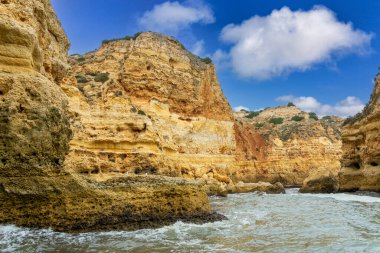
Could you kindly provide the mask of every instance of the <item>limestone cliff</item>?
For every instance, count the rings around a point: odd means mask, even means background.
[[[242,111],[235,113],[237,120],[235,125],[237,146],[237,168],[232,177],[235,181],[241,180],[245,182],[251,182],[264,181],[273,183],[279,181],[286,185],[302,185],[303,180],[311,173],[317,169],[324,168],[336,173],[340,166],[339,160],[341,156],[340,126],[342,119],[333,116],[317,119],[315,115],[304,112],[293,106],[283,106],[281,107],[270,108],[256,112],[252,112]]]
[[[0,141],[0,176],[17,177],[42,176],[56,171],[64,161],[64,157],[69,148],[68,144],[71,134],[67,109],[67,98],[56,82],[60,82],[61,78],[66,75],[66,71],[68,67],[66,55],[69,43],[48,1],[21,1],[23,0],[1,1],[0,10],[0,121],[1,126],[0,131],[1,136]]]
[[[234,185],[240,182],[253,183],[264,181],[274,183],[278,181],[290,185],[300,185],[312,170],[327,167],[335,172],[339,169],[340,149],[340,134],[338,125],[342,121],[335,117],[329,117],[322,120],[309,119],[309,114],[301,111],[295,107],[282,107],[265,110],[250,120],[247,112],[241,112],[234,115],[219,86],[213,65],[185,50],[181,44],[173,38],[152,32],[147,32],[124,38],[104,42],[98,50],[82,55],[73,55],[70,60],[72,67],[71,77],[65,80],[63,88],[69,98],[70,111],[73,116],[74,137],[70,143],[70,152],[66,160],[66,166],[82,174],[96,174],[114,176],[122,173],[143,174],[160,174],[200,180],[210,186],[213,193],[218,186],[225,191],[235,189]],[[283,117],[285,122],[280,125],[268,123],[273,117]],[[303,117],[301,121],[293,121],[292,117]]]
[[[97,51],[71,57],[72,77],[65,80],[64,90],[69,98],[70,110],[73,116],[74,137],[70,143],[70,152],[65,163],[79,173],[108,174],[112,173],[159,174],[195,179],[213,180],[217,182],[229,183],[228,173],[235,161],[235,141],[233,116],[232,111],[220,88],[213,65],[189,52],[174,38],[151,32],[147,32],[123,39],[104,42]]]
[[[72,171],[69,166],[63,167],[64,161],[69,149],[69,142],[72,136],[71,125],[77,137],[78,120],[70,120],[71,115],[68,111],[68,100],[60,85],[68,70],[67,58],[66,54],[69,43],[54,13],[49,0],[0,0],[0,223],[11,223],[24,226],[47,227],[65,231],[114,228],[136,228],[166,224],[179,219],[188,220],[212,220],[220,218],[212,213],[206,195],[195,182],[172,178],[149,176],[131,176],[121,175],[111,178],[86,178]],[[139,117],[129,119],[130,124],[121,125],[120,131],[130,127],[137,133],[145,128],[149,123],[148,118],[143,118],[139,121],[133,121]],[[200,110],[206,115],[212,114],[214,105],[204,100],[191,112],[195,114]],[[99,138],[92,146],[86,147],[90,150],[103,145],[105,150],[118,148],[106,139]],[[107,132],[107,128],[97,130],[94,123],[83,136],[96,130]],[[82,121],[92,121],[90,109]],[[147,141],[145,147],[154,146],[154,142]],[[210,92],[200,84],[201,92]],[[212,73],[212,69],[207,69],[205,75]],[[190,110],[185,104],[179,104],[177,109],[183,106]],[[119,144],[129,146],[127,141]],[[93,108],[93,104],[87,104],[88,108]],[[84,101],[78,98],[77,103]]]
[[[368,105],[364,109],[362,113],[358,114],[354,117],[347,119],[344,125],[342,139],[343,145],[342,168],[339,174],[340,191],[350,191],[361,190],[380,191],[380,136],[379,132],[380,126],[380,78],[378,74],[375,80],[375,86]]]

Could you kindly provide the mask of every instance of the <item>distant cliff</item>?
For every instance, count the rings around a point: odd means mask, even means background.
[[[237,121],[235,126],[236,134],[238,168],[232,177],[236,180],[249,181],[265,181],[274,183],[278,181],[288,185],[302,185],[303,180],[311,173],[322,168],[337,172],[341,166],[339,162],[341,154],[340,126],[342,122],[341,118],[330,116],[319,119],[315,114],[303,112],[294,106],[284,106],[280,107],[270,108],[261,111],[253,112],[242,111],[235,113]]]

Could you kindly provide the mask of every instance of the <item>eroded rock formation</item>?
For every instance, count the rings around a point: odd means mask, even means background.
[[[338,191],[339,189],[338,172],[336,171],[332,171],[327,168],[319,168],[318,170],[312,171],[309,175],[303,182],[302,186],[299,191],[302,193],[333,193]]]
[[[380,107],[380,103],[379,99],[380,95],[380,78],[378,74],[375,80],[375,86],[368,105],[364,108],[363,112],[352,118],[347,119],[344,125],[342,138],[343,146],[342,169],[339,173],[339,177],[340,191],[354,191],[359,190],[380,191]]]
[[[219,86],[213,65],[190,53],[174,38],[155,33],[149,32],[118,40],[106,41],[98,50],[82,55],[71,56],[72,76],[66,79],[63,87],[69,99],[73,122],[74,137],[70,144],[70,152],[65,163],[79,173],[88,174],[116,174],[120,173],[151,174],[160,174],[198,180],[211,193],[225,192],[239,182],[254,183],[261,181],[274,183],[279,181],[287,185],[301,185],[310,172],[321,167],[327,167],[336,172],[339,168],[340,146],[339,118],[329,117],[322,120],[309,119],[309,114],[301,111],[295,107],[282,107],[265,110],[253,119],[245,118],[249,113],[241,112],[234,115]],[[273,117],[283,117],[285,123],[278,125],[268,123]],[[291,120],[294,116],[305,118],[300,121]]]
[[[179,219],[204,221],[219,219],[220,216],[213,214],[208,203],[207,195],[202,191],[197,183],[180,179],[152,176],[127,176],[122,174],[111,178],[98,178],[84,177],[72,170],[73,166],[62,166],[69,149],[69,142],[72,136],[71,126],[74,130],[74,138],[71,144],[82,152],[89,152],[97,149],[114,150],[121,146],[139,150],[140,146],[134,146],[128,140],[114,143],[109,141],[109,133],[107,127],[97,124],[97,119],[121,121],[119,132],[129,128],[138,140],[138,133],[149,127],[149,117],[137,116],[131,118],[127,115],[111,118],[103,111],[93,110],[93,104],[89,103],[86,96],[78,98],[75,102],[84,104],[80,111],[68,110],[68,100],[60,85],[67,83],[66,73],[68,68],[66,53],[69,43],[60,25],[48,0],[1,0],[0,5],[0,171],[0,222],[25,226],[48,227],[63,231],[115,228],[136,228],[166,224]],[[176,111],[183,106],[191,115],[201,111],[205,116],[212,114],[214,105],[204,100],[195,108],[179,103]],[[155,139],[161,136],[151,136],[143,141],[143,148],[165,148],[156,146]],[[94,142],[86,142],[81,148],[80,138],[90,138],[93,131],[100,131],[98,140]],[[113,106],[126,108],[123,103],[129,103],[127,98],[116,105],[100,104],[101,107]],[[70,118],[85,109],[89,111],[79,120]],[[65,87],[66,92],[70,95],[80,91]],[[80,124],[88,127],[82,134],[78,135]],[[202,73],[207,76],[214,69],[207,69]],[[199,83],[201,92],[210,92]],[[116,127],[111,121],[106,124]],[[128,86],[130,80],[123,85]],[[202,124],[194,126],[202,128]],[[70,99],[71,107],[74,100]],[[134,86],[137,90],[142,87]]]
[[[283,107],[270,108],[251,114],[245,111],[241,111],[235,114],[237,119],[235,127],[237,147],[237,157],[238,161],[236,170],[232,176],[233,180],[247,182],[256,182],[261,181],[274,183],[278,181],[286,185],[301,186],[305,178],[314,171],[324,168],[336,173],[340,167],[339,160],[341,156],[340,126],[342,119],[333,116],[320,119],[314,119],[315,115],[303,112],[294,106],[281,106]]]
[[[138,34],[131,38],[111,41],[103,44],[97,51],[88,53],[82,56],[76,54],[71,58],[72,70],[72,77],[65,80],[64,90],[69,98],[70,110],[73,116],[74,137],[70,143],[70,152],[65,163],[79,173],[88,174],[132,173],[139,174],[159,174],[194,179],[202,179],[202,183],[226,184],[230,182],[228,175],[235,163],[235,141],[233,116],[231,108],[222,92],[216,76],[213,64],[208,63],[184,49],[182,45],[173,38],[152,32]]]

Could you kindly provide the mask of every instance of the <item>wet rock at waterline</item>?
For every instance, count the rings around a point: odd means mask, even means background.
[[[339,185],[337,173],[329,170],[327,169],[323,169],[323,168],[312,172],[304,181],[302,186],[300,190],[301,193],[330,193],[337,192],[339,188]]]

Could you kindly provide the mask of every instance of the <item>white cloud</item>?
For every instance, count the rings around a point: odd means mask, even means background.
[[[233,108],[235,112],[238,112],[242,110],[250,111],[248,107],[242,106],[237,106]]]
[[[203,40],[199,40],[195,42],[192,47],[190,51],[194,54],[200,56],[204,53],[204,42]]]
[[[160,32],[175,35],[181,30],[187,28],[191,25],[197,23],[209,24],[215,22],[215,18],[211,9],[211,8],[204,4],[200,1],[187,1],[183,3],[166,1],[166,2],[154,6],[152,10],[147,11],[138,19],[138,23],[142,28],[146,30]]]
[[[359,112],[361,112],[365,105],[357,98],[353,96],[350,96],[345,99],[339,102],[335,107],[335,109],[339,114],[344,115],[353,115]]]
[[[211,56],[211,58],[213,62],[217,69],[222,69],[226,68],[230,66],[230,58],[228,54],[224,51],[220,49],[217,49]]]
[[[279,10],[274,10],[270,15],[262,17],[258,16],[254,16],[240,24],[230,24],[224,27],[221,33],[221,39],[226,42],[232,43],[233,46],[230,52],[232,59],[233,68],[239,76],[260,79],[268,79],[277,76],[283,75],[293,71],[304,71],[319,63],[333,60],[334,56],[351,53],[360,54],[368,53],[370,50],[370,43],[373,35],[353,28],[352,24],[340,22],[332,11],[322,6],[316,6],[308,11],[292,11],[288,7],[284,7]]]
[[[363,104],[361,100],[356,97],[352,96],[347,96],[344,100],[340,101],[334,105],[323,104],[313,97],[307,97],[303,96],[297,97],[290,95],[286,95],[288,96],[284,96],[276,98],[276,101],[288,102],[292,102],[298,107],[302,110],[309,112],[314,112],[321,116],[328,115],[336,115],[344,117],[355,115],[356,113],[361,112],[365,105]]]

